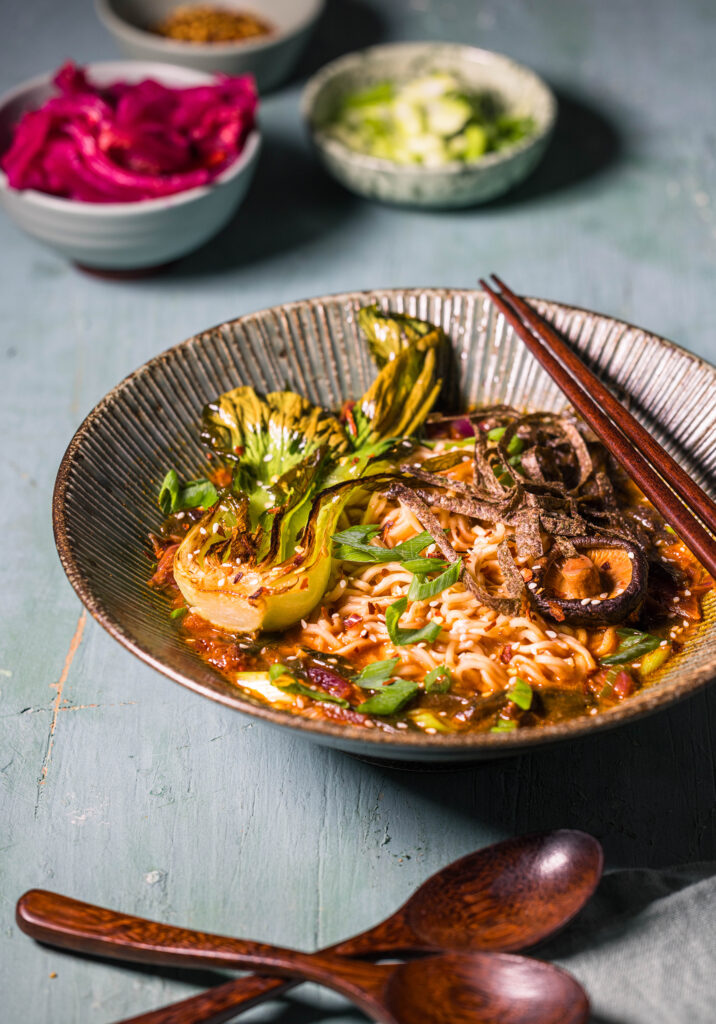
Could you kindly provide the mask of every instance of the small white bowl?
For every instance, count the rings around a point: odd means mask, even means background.
[[[267,35],[239,42],[201,44],[168,39],[150,31],[148,27],[160,21],[175,8],[189,5],[193,0],[95,0],[95,7],[99,18],[112,35],[121,51],[128,57],[144,60],[164,61],[209,72],[222,72],[234,75],[250,72],[254,75],[260,94],[274,88],[287,78],[297,62],[324,7],[326,0],[221,0],[221,6],[247,11],[266,19],[276,30]]]
[[[503,55],[469,46],[445,43],[401,43],[374,47],[346,55],[328,64],[309,80],[302,95],[302,111],[322,163],[345,187],[367,197],[393,203],[438,208],[457,208],[486,202],[514,187],[532,171],[545,152],[556,118],[556,99],[547,84],[528,68]],[[468,163],[455,161],[441,166],[403,165],[352,150],[325,130],[343,96],[385,80],[406,81],[433,71],[452,71],[466,88],[477,93],[490,90],[501,97],[509,114],[533,118],[535,131],[513,145]]]
[[[230,219],[244,197],[252,179],[260,146],[260,133],[255,128],[249,135],[240,156],[210,184],[156,199],[116,203],[93,203],[61,198],[34,190],[10,189],[6,174],[0,170],[0,203],[21,229],[81,265],[98,270],[132,270],[160,266],[196,249],[220,230]],[[168,86],[191,86],[212,82],[212,76],[185,68],[161,64],[133,62],[106,62],[87,65],[88,76],[102,86],[121,80],[135,82],[151,77]],[[39,107],[53,92],[52,75],[43,75],[27,82],[0,98],[0,153],[7,149],[12,128],[23,112]]]

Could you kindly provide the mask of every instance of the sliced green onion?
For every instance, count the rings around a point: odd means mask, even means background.
[[[185,606],[173,609],[170,613],[170,619],[178,619],[184,616],[188,612],[188,608]]]
[[[291,694],[307,697],[320,702],[327,702],[334,703],[344,708],[350,707],[348,701],[321,691],[317,691],[299,682],[295,681],[289,684],[277,686],[282,691]]]
[[[652,673],[662,666],[670,656],[672,652],[671,644],[664,647],[660,646],[652,651],[647,653],[642,659],[638,670],[639,676],[646,676]]]
[[[533,698],[533,692],[531,686],[525,680],[518,676],[509,690],[508,693],[509,700],[523,710],[529,710],[531,706]]]
[[[511,732],[517,728],[517,721],[510,719],[499,719],[495,726],[491,728],[490,732],[495,733]]]
[[[278,678],[284,675],[291,675],[290,671],[287,666],[281,663],[275,663],[269,667],[268,676],[270,682],[274,682]]]
[[[442,733],[447,733],[455,731],[455,728],[429,710],[425,709],[416,709],[409,712],[407,716],[415,725],[424,730],[431,730]]]

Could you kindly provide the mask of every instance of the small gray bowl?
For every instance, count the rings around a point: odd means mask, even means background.
[[[212,73],[221,72],[233,75],[252,73],[260,93],[276,87],[288,77],[298,60],[324,7],[325,0],[246,0],[222,0],[221,6],[246,10],[264,19],[276,28],[270,34],[245,41],[200,44],[165,38],[149,30],[149,26],[161,20],[175,8],[184,5],[185,0],[94,0],[97,15],[125,55],[135,59],[166,62]]]
[[[529,175],[544,154],[556,120],[557,102],[551,90],[533,71],[501,54],[469,46],[443,43],[402,43],[369,48],[345,56],[328,64],[309,80],[302,95],[302,111],[322,163],[346,188],[367,197],[393,203],[453,209],[486,202],[511,189]],[[458,76],[469,91],[497,93],[510,115],[532,117],[536,131],[514,145],[469,163],[458,161],[437,167],[399,165],[384,159],[359,153],[329,135],[326,128],[343,96],[385,80],[404,81],[430,72],[448,70]]]
[[[250,133],[239,156],[209,184],[154,199],[126,202],[93,203],[59,197],[31,189],[10,188],[6,173],[0,170],[0,205],[22,230],[86,269],[121,273],[159,267],[197,249],[227,224],[245,197],[254,174],[260,149],[260,131],[255,127]],[[170,87],[187,87],[212,83],[213,76],[183,67],[134,61],[92,63],[85,66],[90,78],[101,86],[120,81],[137,82],[152,77]],[[0,154],[9,146],[13,127],[25,111],[39,108],[54,92],[53,74],[45,74],[24,83],[0,97]]]

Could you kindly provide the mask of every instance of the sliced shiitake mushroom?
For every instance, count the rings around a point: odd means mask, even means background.
[[[648,563],[644,553],[638,545],[625,538],[594,536],[569,537],[573,551],[565,551],[563,547],[553,546],[547,558],[533,566],[533,579],[529,586],[529,596],[540,614],[555,621],[578,626],[604,625],[624,621],[628,615],[639,607],[646,593],[648,578]]]

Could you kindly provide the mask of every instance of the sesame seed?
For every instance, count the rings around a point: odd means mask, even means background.
[[[628,556],[630,560],[634,560],[635,556],[633,552],[629,551],[628,554]]]
[[[584,606],[588,605],[590,603],[590,599],[589,598],[585,598],[580,601],[581,605]]]
[[[665,640],[663,640],[660,644],[659,646],[663,648],[663,647],[667,647],[669,646],[667,641]]]
[[[306,629],[307,625],[307,623],[305,619],[301,619],[301,625],[303,629]]]
[[[557,633],[555,631],[551,630],[545,630],[545,635],[551,639],[555,639],[557,637]]]
[[[271,453],[270,453],[263,457],[263,462],[267,463],[271,461],[273,457]]]
[[[219,530],[219,523],[214,523],[212,529],[212,533],[216,534]]]
[[[684,596],[688,597],[691,596],[691,591],[687,589],[683,591],[684,595]]]
[[[181,520],[185,517],[185,513],[182,511],[175,513],[175,517],[177,520]]]
[[[689,620],[685,619],[683,621],[683,626],[686,628],[688,628],[689,624]]]
[[[397,724],[396,722],[396,727],[400,729],[406,729],[408,728],[407,723],[402,722],[398,722]]]
[[[531,590],[536,590],[537,586],[537,582],[529,582],[527,587]]]
[[[217,587],[222,587],[224,586],[226,582],[226,578],[222,576],[218,581],[217,585],[219,586]]]
[[[592,605],[597,605],[600,603],[600,599],[598,598],[594,599],[592,599],[591,602]]]
[[[607,599],[609,593],[605,592],[599,595],[599,596],[601,600],[603,600]]]
[[[205,528],[204,527],[200,527],[199,531],[202,536],[206,535],[207,532]]]
[[[429,734],[434,735],[432,734],[436,734],[437,730],[433,727],[429,727],[424,730],[424,731]]]

